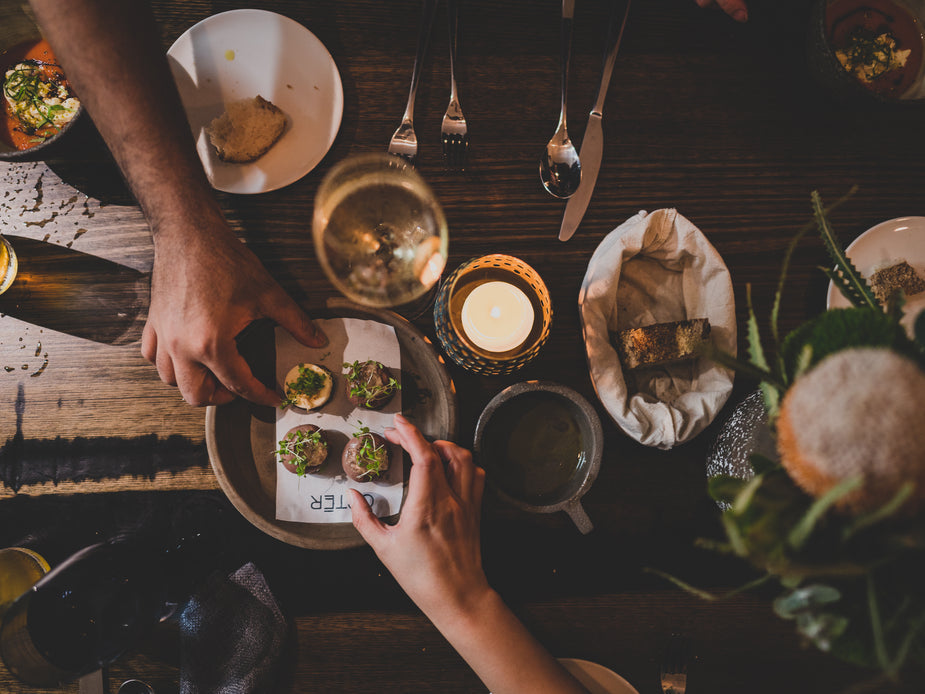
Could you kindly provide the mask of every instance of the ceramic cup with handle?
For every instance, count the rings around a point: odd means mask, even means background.
[[[498,393],[487,405],[477,422],[473,449],[478,463],[486,470],[487,485],[501,498],[516,507],[532,513],[551,513],[565,510],[582,534],[590,532],[594,526],[581,504],[581,498],[590,488],[598,474],[603,448],[603,433],[599,417],[587,400],[571,388],[547,381],[529,381],[515,384]]]

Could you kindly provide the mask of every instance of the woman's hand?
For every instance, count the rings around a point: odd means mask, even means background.
[[[385,437],[407,450],[412,461],[407,497],[398,523],[393,526],[386,525],[376,518],[362,496],[355,490],[351,490],[354,525],[412,600],[434,621],[449,617],[449,612],[468,611],[490,591],[481,563],[480,532],[480,511],[485,479],[484,470],[475,466],[468,451],[448,441],[428,442],[417,428],[400,415],[395,415],[394,429],[386,429]]]
[[[386,429],[386,438],[401,445],[410,455],[412,462],[408,492],[398,523],[390,527],[375,517],[363,497],[355,490],[350,490],[354,525],[410,597],[479,676],[489,691],[500,694],[587,694],[586,690],[567,672],[531,634],[490,587],[482,567],[480,547],[480,510],[485,480],[485,471],[474,465],[469,452],[447,441],[428,442],[410,422],[400,415],[395,415],[394,429]]]

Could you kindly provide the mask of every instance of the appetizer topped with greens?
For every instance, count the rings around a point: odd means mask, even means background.
[[[327,457],[329,447],[324,431],[315,425],[305,424],[290,429],[278,443],[276,453],[282,465],[291,472],[299,476],[317,472],[321,469]]]
[[[373,360],[357,361],[342,364],[345,370],[347,395],[350,402],[356,406],[371,409],[379,409],[387,404],[391,399],[396,391],[401,387],[399,383],[392,375],[389,369],[380,362]]]
[[[381,480],[389,468],[390,462],[390,454],[387,442],[381,435],[370,431],[369,427],[363,426],[361,421],[360,426],[343,450],[342,463],[344,471],[352,480],[361,482]]]
[[[334,376],[328,369],[323,366],[307,363],[301,363],[291,369],[285,378],[285,398],[281,407],[294,406],[306,410],[315,410],[326,404],[330,399],[333,392]]]

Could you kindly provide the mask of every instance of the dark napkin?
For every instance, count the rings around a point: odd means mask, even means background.
[[[272,690],[287,629],[286,621],[262,574],[253,563],[248,563],[230,575],[214,577],[187,603],[179,617],[181,637],[181,669],[180,694],[257,694]]]

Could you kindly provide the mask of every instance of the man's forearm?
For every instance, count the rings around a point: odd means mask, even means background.
[[[117,0],[31,0],[43,33],[54,49],[68,78],[110,149],[155,233],[161,228],[179,227],[177,216],[206,217],[221,214],[199,161],[188,125],[166,59],[150,9],[146,2]]]

